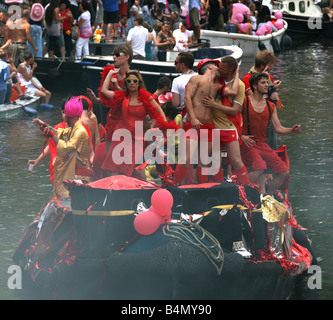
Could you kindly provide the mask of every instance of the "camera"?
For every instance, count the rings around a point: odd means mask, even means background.
[[[268,88],[268,93],[267,93],[269,97],[275,92],[276,92],[276,88],[277,90],[276,86],[272,85],[271,84]]]

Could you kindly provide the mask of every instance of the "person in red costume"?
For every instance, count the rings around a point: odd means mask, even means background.
[[[113,110],[120,110],[122,118],[115,127],[109,150],[107,156],[102,165],[102,169],[111,172],[111,175],[123,174],[140,178],[145,179],[144,171],[136,169],[137,163],[142,160],[144,149],[147,145],[143,138],[143,124],[147,114],[156,121],[155,126],[163,129],[178,129],[174,122],[167,122],[163,110],[153,98],[150,93],[146,91],[143,79],[138,71],[129,71],[125,79],[124,89],[115,91],[109,90],[107,81],[104,82],[100,91],[103,96],[109,98],[106,102],[108,106],[111,106]],[[109,72],[108,78],[116,79],[112,76],[118,73],[119,69],[114,69]],[[135,131],[137,125],[142,127],[141,134]],[[139,145],[139,149],[135,148]],[[124,137],[123,142],[121,137]],[[138,150],[143,152],[137,152]]]
[[[264,181],[258,181],[259,186],[262,194],[266,194],[273,195],[278,188],[289,178],[289,168],[267,143],[267,131],[270,118],[274,127],[278,134],[301,133],[301,125],[295,125],[290,128],[282,127],[274,104],[266,100],[264,97],[268,90],[268,82],[269,76],[265,73],[254,74],[250,79],[250,83],[253,94],[245,98],[243,105],[242,115],[244,120],[242,135],[241,155],[246,166],[252,170],[249,174],[249,179],[251,183],[255,183],[260,175],[267,169],[273,170],[274,176],[273,180],[271,181],[267,190]]]
[[[88,94],[92,99],[102,103],[106,107],[110,109],[106,117],[106,123],[105,127],[104,140],[99,143],[95,150],[95,154],[93,162],[94,174],[94,181],[105,177],[108,174],[102,170],[101,166],[105,159],[109,149],[112,136],[115,127],[121,119],[121,109],[113,109],[113,106],[109,102],[109,96],[102,93],[101,90],[104,84],[108,85],[107,90],[114,91],[123,88],[126,75],[130,70],[129,67],[133,58],[133,51],[130,45],[125,44],[115,47],[113,54],[114,64],[118,69],[118,73],[109,72],[115,68],[113,65],[104,67],[102,74],[101,84],[98,89],[99,93],[99,98],[97,98],[91,89],[87,89]]]

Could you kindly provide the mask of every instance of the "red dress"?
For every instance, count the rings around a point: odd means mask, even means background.
[[[113,104],[110,104],[110,100],[105,97],[101,92],[101,89],[103,85],[105,78],[110,70],[114,69],[114,66],[108,66],[103,68],[101,83],[99,90],[99,95],[104,106],[111,109],[110,110],[107,115],[106,119],[105,132],[105,140],[110,141],[111,141],[112,135],[114,130],[121,118],[121,109],[119,108],[113,108]],[[124,85],[125,84],[123,80],[119,81],[118,80],[118,84],[122,89]],[[110,90],[114,91],[116,90],[113,85],[114,84],[110,83]],[[117,78],[117,74],[113,74],[112,78]]]
[[[162,117],[150,103],[153,99],[150,93],[141,88],[139,92],[138,100],[141,105],[129,105],[129,95],[123,91],[116,91],[115,95],[110,104],[113,104],[113,110],[117,109],[121,109],[122,118],[114,129],[113,135],[109,151],[106,158],[103,163],[102,168],[104,170],[119,172],[131,176],[136,166],[144,161],[144,151],[148,143],[143,138],[143,123],[145,120],[147,113],[158,122],[155,124],[162,129],[176,129],[180,128],[173,123],[165,122]],[[140,121],[137,132],[135,130],[135,123]]]

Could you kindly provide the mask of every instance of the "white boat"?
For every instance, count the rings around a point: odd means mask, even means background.
[[[174,62],[180,51],[166,51],[166,61],[155,61],[139,60],[133,59],[130,68],[139,70],[143,77],[148,91],[151,92],[155,92],[158,79],[163,76],[167,76],[172,80],[181,74],[176,72]],[[208,48],[201,48],[189,49],[195,55],[194,71],[199,61],[206,58],[215,59],[219,59],[226,55],[230,55],[234,57],[240,65],[243,54],[243,50],[239,47],[235,45],[231,45],[227,46],[215,46]],[[87,63],[86,70],[90,87],[94,91],[99,88],[102,68],[108,64],[114,64],[113,56],[92,56],[94,55],[84,57],[83,61]]]
[[[22,114],[26,112],[30,114],[37,114],[37,110],[36,109],[40,104],[40,97],[28,95],[24,95],[22,98],[18,98],[18,99],[12,102],[4,104],[0,104],[0,119],[6,119],[15,117]]]
[[[261,36],[255,35],[249,35],[238,33],[233,33],[217,31],[207,30],[201,30],[200,38],[209,40],[212,47],[217,46],[225,46],[236,45],[243,50],[243,56],[248,56],[253,57],[259,50],[266,49],[275,53],[279,52],[282,48],[281,41],[286,32],[288,28],[288,24],[284,19],[284,25],[281,29],[276,32]]]
[[[273,14],[277,11],[281,12],[284,20],[288,22],[288,31],[293,33],[310,34],[321,34],[323,29],[322,20],[322,13],[321,8],[317,5],[311,0],[277,0],[273,6],[272,10]],[[264,0],[263,2],[264,6],[268,0]]]

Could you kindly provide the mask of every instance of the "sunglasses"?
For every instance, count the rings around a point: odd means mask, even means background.
[[[134,83],[135,84],[139,83],[139,81],[136,77],[135,79],[126,79],[126,83],[131,84],[129,83]]]
[[[177,64],[182,62],[178,61],[174,61],[174,64],[177,65]]]
[[[126,54],[122,52],[118,53],[114,53],[115,58],[116,57],[125,56]]]

